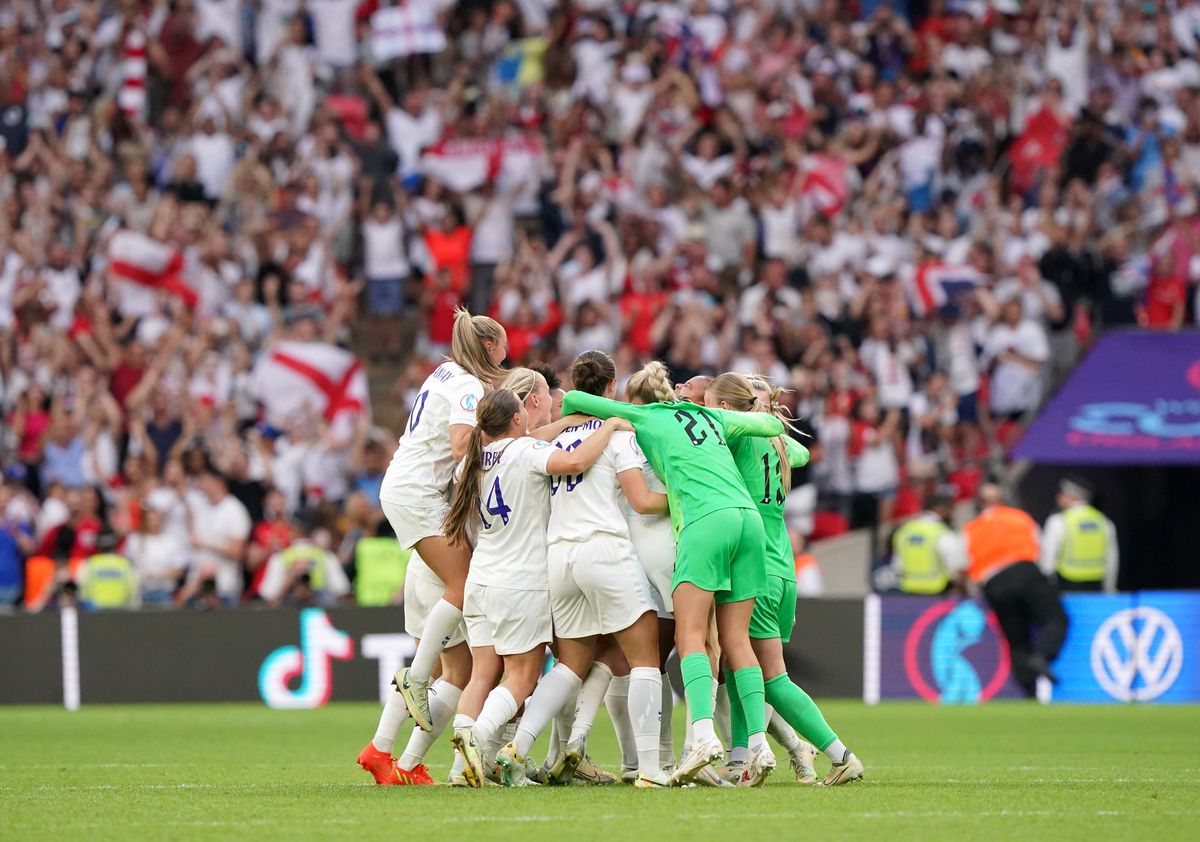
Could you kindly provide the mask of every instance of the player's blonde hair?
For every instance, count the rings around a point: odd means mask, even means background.
[[[452,545],[464,545],[468,543],[468,524],[470,516],[477,511],[480,479],[483,468],[483,434],[495,438],[508,431],[513,422],[513,417],[521,410],[522,402],[515,393],[507,389],[497,389],[484,396],[478,405],[476,413],[477,424],[470,433],[461,472],[456,482],[449,510],[443,521],[443,532]]]
[[[501,343],[507,339],[504,329],[499,323],[487,316],[473,316],[464,308],[457,308],[455,314],[452,333],[450,358],[468,372],[476,377],[487,387],[495,387],[503,380],[507,372],[494,362],[485,342]]]
[[[629,377],[626,387],[626,397],[630,402],[646,404],[659,402],[668,403],[675,402],[675,395],[667,367],[661,361],[652,361]]]
[[[754,375],[748,376],[727,371],[713,379],[706,390],[706,400],[710,395],[714,404],[726,403],[732,410],[746,412],[766,412],[774,415],[790,428],[790,413],[776,401],[782,389],[773,390],[764,378]],[[771,439],[779,457],[781,466],[781,484],[786,495],[791,489],[791,474],[786,446],[781,435]],[[764,403],[756,393],[756,389],[770,392],[768,402]]]
[[[543,375],[529,368],[520,367],[510,370],[499,387],[514,392],[518,398],[523,402],[542,385],[548,386]]]

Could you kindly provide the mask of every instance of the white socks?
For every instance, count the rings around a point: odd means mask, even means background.
[[[748,736],[749,751],[752,753],[770,749],[766,740],[765,733],[761,731]]]
[[[423,763],[429,750],[453,718],[463,690],[440,678],[430,689],[428,696],[430,708],[432,730],[427,732],[419,728],[414,728],[406,748],[399,761],[399,767],[410,772],[417,764]]]
[[[402,724],[409,716],[407,707],[402,695],[394,687],[387,699],[378,724],[376,733],[372,740],[373,746],[380,751],[391,753],[395,739]]]
[[[850,750],[839,739],[835,739],[831,744],[824,749],[824,753],[834,764],[843,764]]]
[[[549,743],[546,760],[547,767],[552,767],[561,754],[565,752],[574,722],[579,695],[579,690],[577,689],[568,698],[555,715],[552,723]]]
[[[690,746],[702,742],[708,742],[717,738],[714,728],[714,721],[711,717],[697,720],[691,724],[692,733]]]
[[[422,637],[410,666],[410,676],[417,681],[428,681],[435,664],[461,622],[463,615],[461,610],[442,598],[431,610],[422,633]]]
[[[675,762],[675,757],[673,743],[673,720],[674,692],[667,673],[663,671],[660,675],[661,687],[661,694],[659,750],[659,767],[665,767]]]
[[[638,769],[637,745],[629,713],[629,684],[630,676],[613,677],[604,700],[610,716],[621,752],[623,770]]]
[[[518,705],[508,689],[501,685],[492,690],[485,701],[483,708],[475,723],[473,731],[477,743],[481,748],[509,722],[517,712]]]
[[[485,763],[489,765],[493,763],[499,750],[515,738],[517,727],[515,721],[510,721],[496,732],[492,736],[485,744],[480,746],[481,755]]]
[[[726,684],[718,684],[714,677],[713,681],[714,689],[714,710],[715,724],[724,746],[728,746],[732,743],[731,730],[731,720],[730,701]]]
[[[652,776],[659,771],[660,720],[662,712],[662,676],[657,667],[634,667],[629,675],[628,706],[637,754],[639,772]]]
[[[750,751],[748,747],[738,746],[734,746],[729,750],[728,763],[744,763],[749,759]]]
[[[569,737],[570,742],[587,739],[601,704],[605,702],[610,683],[615,684],[617,680],[613,678],[611,670],[606,664],[594,662],[585,677],[578,693],[578,700]],[[627,690],[622,695],[627,695]]]
[[[527,755],[537,738],[568,699],[579,692],[583,680],[562,663],[556,663],[549,672],[540,679],[530,699],[526,702],[525,711],[518,726],[515,739],[517,753],[523,757]]]
[[[767,723],[768,733],[790,754],[794,753],[801,745],[802,741],[791,726],[768,704],[767,709]]]

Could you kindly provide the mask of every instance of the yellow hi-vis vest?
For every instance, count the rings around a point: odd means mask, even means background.
[[[136,593],[137,586],[132,565],[126,558],[118,554],[107,553],[93,555],[85,560],[81,577],[80,598],[96,609],[115,609],[132,607]]]
[[[407,565],[412,550],[403,550],[394,538],[373,537],[360,539],[355,548],[356,567],[355,590],[357,603],[362,606],[387,606],[392,604],[394,595],[403,587]]]
[[[1095,582],[1103,580],[1106,570],[1108,550],[1108,535],[1106,518],[1096,509],[1089,505],[1077,505],[1062,511],[1064,526],[1064,537],[1058,553],[1056,570],[1063,579],[1073,582]]]
[[[310,563],[308,572],[310,585],[313,590],[319,592],[324,590],[326,579],[326,552],[312,544],[306,543],[298,543],[290,546],[280,552],[280,559],[286,568],[290,568],[296,561],[306,561]]]
[[[893,550],[901,562],[901,590],[906,593],[925,595],[938,594],[945,590],[950,580],[938,555],[936,546],[939,538],[950,530],[942,522],[920,517],[909,520],[897,530],[893,537]]]

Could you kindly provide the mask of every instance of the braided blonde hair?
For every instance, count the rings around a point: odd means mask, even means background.
[[[666,403],[675,403],[675,393],[666,367],[661,361],[652,361],[629,377],[626,387],[626,397],[630,402],[646,404],[659,402]]]

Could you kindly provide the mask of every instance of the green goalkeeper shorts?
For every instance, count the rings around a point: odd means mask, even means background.
[[[736,508],[715,511],[686,526],[679,534],[672,589],[684,582],[713,593],[718,604],[742,601],[756,597],[765,590],[767,580],[764,563],[764,532],[761,517],[755,509]]]
[[[797,603],[796,579],[769,575],[765,589],[757,597],[749,628],[749,637],[755,639],[768,639],[779,638],[785,643],[789,642],[795,622]]]

